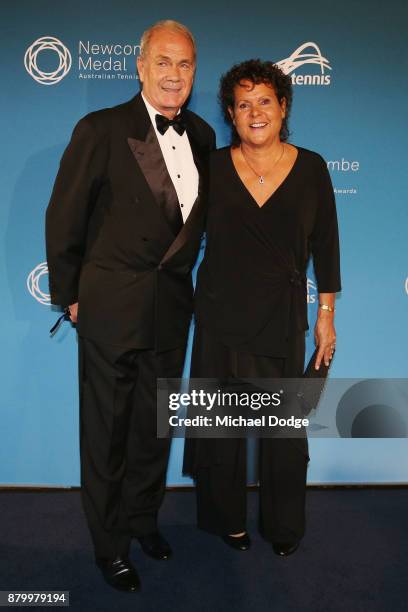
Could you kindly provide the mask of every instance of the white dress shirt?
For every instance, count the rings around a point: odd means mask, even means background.
[[[196,167],[194,161],[189,140],[186,131],[180,136],[171,125],[163,135],[157,129],[155,118],[155,114],[160,114],[146,99],[142,92],[142,96],[159,142],[166,166],[177,193],[183,220],[185,222],[193,206],[198,194],[199,175]]]

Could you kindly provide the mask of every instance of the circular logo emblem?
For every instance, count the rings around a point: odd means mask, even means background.
[[[47,262],[43,262],[36,266],[30,273],[27,278],[26,285],[27,283],[27,288],[32,297],[42,304],[47,305],[51,305],[51,299],[49,294],[44,292],[40,288],[40,280],[42,276],[48,274],[48,269]]]
[[[36,40],[27,50],[24,57],[24,64],[27,71],[38,83],[45,85],[54,85],[63,79],[68,73],[72,64],[72,58],[69,50],[59,39],[49,36],[45,36]],[[38,66],[37,61],[39,53],[46,50],[51,50],[58,54],[59,64],[55,71],[48,72],[42,71]]]

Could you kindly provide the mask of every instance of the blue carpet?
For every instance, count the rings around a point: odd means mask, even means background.
[[[307,534],[296,554],[284,560],[275,556],[267,543],[261,539],[256,530],[257,491],[248,492],[249,528],[253,542],[250,552],[237,552],[228,548],[222,541],[195,528],[195,499],[192,491],[171,491],[167,493],[161,516],[162,531],[173,546],[174,556],[170,561],[158,562],[144,556],[137,543],[133,544],[131,556],[141,576],[143,590],[138,594],[122,594],[105,585],[93,562],[92,548],[81,507],[79,491],[37,492],[0,492],[1,516],[0,547],[0,590],[70,590],[71,609],[91,612],[116,610],[198,612],[238,611],[311,612],[396,612],[408,610],[408,538],[407,533],[408,489],[309,489],[307,496]]]

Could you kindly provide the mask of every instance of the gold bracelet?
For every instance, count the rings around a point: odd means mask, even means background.
[[[325,311],[327,311],[333,313],[335,312],[335,308],[330,306],[326,304],[319,303],[319,308],[320,308]]]

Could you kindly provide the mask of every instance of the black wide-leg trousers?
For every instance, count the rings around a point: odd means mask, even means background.
[[[131,537],[146,535],[157,530],[157,516],[165,492],[165,480],[171,439],[158,439],[156,435],[157,412],[156,407],[156,392],[157,378],[181,378],[184,359],[184,347],[160,353],[150,350],[139,350],[101,344],[79,336],[80,420],[81,487],[83,505],[94,545],[96,558],[112,558],[128,555]]]
[[[214,534],[223,535],[246,531],[246,488],[247,484],[246,463],[246,440],[238,438],[226,439],[206,439],[186,441],[185,467],[189,473],[193,473],[196,482],[198,526]],[[305,499],[307,466],[309,459],[306,433],[304,429],[300,438],[263,438],[258,441],[259,483],[260,487],[259,524],[260,531],[265,539],[277,542],[295,542],[303,537],[305,529]],[[261,378],[300,377],[303,371],[305,346],[303,333],[293,338],[287,358],[275,358],[237,351],[223,345],[202,326],[197,326],[193,350],[192,378],[234,377],[239,378]]]

